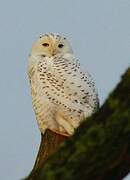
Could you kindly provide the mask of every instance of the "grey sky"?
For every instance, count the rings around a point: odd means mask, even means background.
[[[90,0],[63,0],[65,1],[57,0],[53,1],[49,0],[39,0],[35,1],[29,0],[24,0],[20,1],[16,0],[11,1],[1,0],[0,11],[0,63],[1,61],[0,70],[0,112],[1,116],[0,137],[0,141],[1,145],[0,150],[0,179],[5,180],[17,180],[27,175],[31,169],[37,152],[40,139],[40,135],[32,108],[29,85],[27,77],[27,60],[32,44],[40,34],[47,32],[54,32],[62,34],[68,37],[73,47],[76,56],[79,57],[81,64],[91,73],[95,80],[97,85],[101,102],[102,103],[119,80],[121,74],[123,73],[130,63],[130,0]]]

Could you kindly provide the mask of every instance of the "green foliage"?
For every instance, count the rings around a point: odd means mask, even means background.
[[[92,180],[100,179],[103,180],[115,180],[121,179],[129,172],[130,162],[130,67],[122,77],[122,80],[111,94],[102,107],[91,117],[84,122],[77,130],[74,136],[61,145],[60,149],[51,157],[46,161],[45,165],[40,168],[35,174],[35,178],[32,176],[27,179],[44,180],[80,180],[78,179],[87,180],[85,179]]]

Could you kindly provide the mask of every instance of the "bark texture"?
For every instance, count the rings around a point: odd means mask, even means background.
[[[28,178],[28,180],[34,179],[38,178],[36,176],[36,172],[40,170],[40,169],[48,158],[48,157],[54,153],[62,142],[66,139],[68,138],[65,136],[60,135],[49,130],[46,130],[45,135],[41,134],[41,141],[38,153],[36,159],[34,166]]]

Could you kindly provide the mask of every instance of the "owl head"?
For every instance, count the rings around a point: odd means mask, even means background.
[[[61,55],[64,54],[69,53],[73,54],[72,49],[69,43],[65,37],[59,35],[51,34],[53,33],[49,33],[44,35],[43,35],[39,37],[39,38],[34,44],[32,48],[32,54],[39,55],[44,55],[50,57],[57,55]]]

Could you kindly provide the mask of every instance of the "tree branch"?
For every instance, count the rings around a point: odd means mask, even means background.
[[[52,155],[57,149],[62,142],[66,139],[68,138],[65,136],[60,135],[52,131],[48,130],[46,130],[46,131],[43,136],[42,132],[41,135],[41,141],[37,157],[33,168],[28,178],[30,180],[31,180],[32,177],[35,178],[35,175],[37,171],[41,168],[50,155]]]
[[[62,144],[56,153],[47,160],[46,163],[43,163],[40,169],[35,172],[35,178],[33,174],[30,179],[35,180],[80,180],[78,179],[87,180],[120,180],[127,175],[128,172],[130,172],[130,67],[122,78],[121,82],[118,85],[115,90],[111,93],[109,97],[104,104],[99,110],[98,112],[84,122],[77,130],[74,136],[69,139]]]

